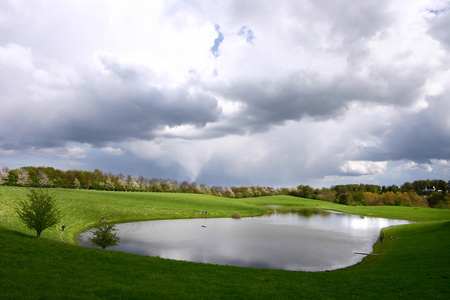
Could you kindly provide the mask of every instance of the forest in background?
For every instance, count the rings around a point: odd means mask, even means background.
[[[32,187],[105,190],[112,191],[147,192],[198,193],[233,198],[245,198],[275,195],[288,195],[331,202],[347,205],[361,205],[365,206],[386,205],[426,207],[448,209],[450,208],[450,181],[438,180],[417,180],[411,183],[407,182],[400,186],[381,186],[369,184],[356,184],[338,185],[327,188],[315,189],[307,185],[289,188],[278,188],[254,186],[248,187],[240,187],[232,186],[228,187],[212,186],[185,181],[180,182],[169,179],[137,177],[130,175],[106,173],[97,169],[93,171],[69,170],[64,171],[49,167],[30,167],[9,170],[6,166],[0,172],[0,185]]]

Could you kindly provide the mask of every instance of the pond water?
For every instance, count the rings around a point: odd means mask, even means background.
[[[225,218],[206,218],[182,220],[164,220],[116,224],[121,244],[108,249],[143,255],[156,256],[163,258],[215,264],[259,268],[279,269],[301,271],[322,271],[343,268],[360,262],[364,256],[353,252],[370,253],[382,227],[411,223],[409,221],[357,216],[334,212],[315,210],[297,212],[279,213],[258,217],[237,219]],[[93,247],[88,239],[94,229],[78,234],[78,241],[82,246]]]

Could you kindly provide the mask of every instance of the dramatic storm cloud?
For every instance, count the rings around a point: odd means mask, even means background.
[[[64,169],[100,170],[226,186],[231,185],[292,186],[307,184],[318,187],[351,182],[388,185],[429,178],[450,179],[450,2],[437,0],[397,1],[199,1],[33,1],[29,3],[5,0],[0,2],[0,167],[47,166]]]

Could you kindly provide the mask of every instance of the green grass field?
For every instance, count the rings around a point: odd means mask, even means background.
[[[0,187],[0,299],[110,299],[229,298],[242,299],[257,298],[274,299],[310,298],[331,299],[335,298],[448,299],[450,295],[450,211],[420,208],[394,207],[352,207],[287,196],[279,196],[245,199],[232,199],[192,194],[136,193],[75,190],[53,190],[59,199],[59,206],[64,215],[65,233],[60,230],[62,224],[43,231],[40,241],[35,238],[35,233],[20,223],[14,211],[19,201],[26,197],[27,189],[14,187]],[[381,245],[378,241],[374,246],[375,256],[368,256],[355,266],[331,272],[299,272],[245,268],[204,264],[170,260],[97,249],[86,248],[76,245],[75,234],[85,228],[99,223],[103,217],[109,222],[200,217],[200,212],[208,210],[208,217],[230,217],[235,212],[248,216],[266,213],[269,209],[261,205],[282,205],[291,209],[310,208],[329,209],[356,214],[414,220],[420,223],[383,229],[385,236],[393,235],[399,239],[385,239]]]

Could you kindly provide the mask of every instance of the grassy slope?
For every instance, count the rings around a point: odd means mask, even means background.
[[[66,214],[65,222],[68,227],[62,242],[59,227],[44,231],[41,240],[36,240],[33,233],[18,222],[13,212],[18,200],[26,195],[26,190],[1,187],[0,194],[0,298],[147,298],[151,297],[166,298],[225,298],[292,298],[296,297],[321,298],[370,298],[374,297],[397,298],[448,298],[449,292],[450,261],[448,257],[450,225],[450,212],[446,210],[437,210],[389,207],[383,208],[352,208],[292,197],[270,197],[241,200],[235,200],[197,195],[118,193],[87,191],[57,190],[61,205]],[[384,236],[392,235],[398,238],[375,244],[374,249],[379,255],[366,257],[362,263],[343,270],[313,273],[241,268],[175,261],[116,252],[84,248],[71,245],[75,232],[88,225],[99,221],[102,216],[109,220],[125,219],[130,220],[195,217],[203,210],[207,210],[210,216],[229,217],[234,210],[249,216],[251,212],[262,213],[267,209],[254,206],[262,204],[288,205],[292,207],[317,207],[345,211],[419,220],[425,220],[430,222],[387,228]]]
[[[209,217],[230,217],[233,212],[238,211],[243,215],[250,216],[253,210],[256,214],[266,213],[267,209],[259,208],[247,203],[243,203],[238,200],[222,198],[207,195],[187,194],[153,193],[109,192],[86,190],[69,190],[60,189],[50,191],[56,194],[59,201],[59,206],[64,216],[62,222],[66,224],[66,231],[63,235],[60,229],[62,224],[43,232],[43,237],[54,239],[63,239],[71,243],[75,242],[74,238],[76,233],[85,228],[100,223],[102,218],[109,222],[165,219],[201,217],[200,212],[207,210]],[[14,212],[20,199],[25,199],[28,189],[13,187],[0,187],[0,213],[1,219],[0,224],[12,229],[32,234],[18,220]]]

